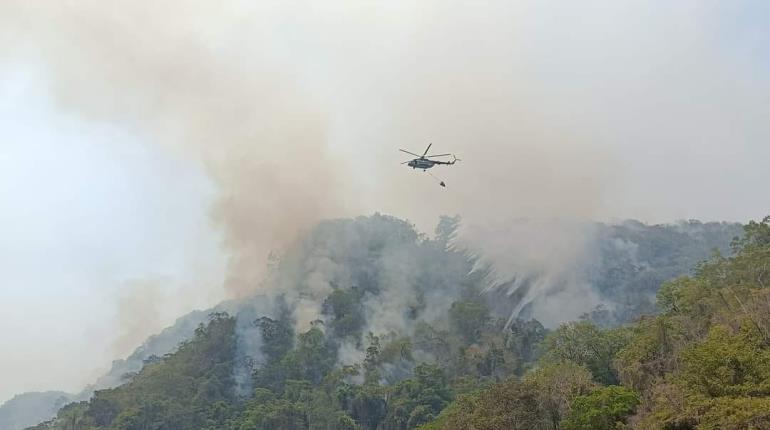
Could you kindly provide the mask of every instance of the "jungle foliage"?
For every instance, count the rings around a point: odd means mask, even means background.
[[[443,219],[435,239],[421,238],[403,224],[395,229],[374,229],[375,238],[362,241],[366,246],[333,258],[344,259],[350,285],[334,285],[318,303],[323,318],[301,328],[288,308],[276,315],[259,317],[252,322],[260,337],[260,359],[250,372],[250,392],[244,395],[235,390],[234,373],[239,364],[237,316],[216,312],[172,353],[146,360],[144,367],[119,387],[97,391],[89,401],[67,404],[54,419],[36,426],[34,430],[263,430],[402,430],[475,429],[479,430],[686,429],[770,429],[770,266],[770,217],[747,225],[743,236],[733,242],[732,255],[716,254],[692,274],[666,282],[657,293],[658,311],[623,326],[605,327],[589,318],[548,330],[536,320],[523,320],[495,314],[482,295],[486,275],[471,256],[447,246],[458,221]],[[387,269],[391,264],[408,264],[434,262],[425,272],[415,272],[408,299],[398,315],[410,325],[405,331],[375,332],[368,322],[378,306],[389,305],[376,299],[393,279]],[[434,285],[446,286],[443,318],[429,318]],[[410,244],[410,260],[381,260],[394,241]],[[318,238],[331,237],[337,229],[320,230]]]

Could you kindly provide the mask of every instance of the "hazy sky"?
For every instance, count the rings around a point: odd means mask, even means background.
[[[0,402],[21,391],[51,389],[77,390],[143,339],[184,312],[242,292],[259,278],[263,256],[321,217],[368,214],[377,210],[408,218],[428,232],[440,214],[461,213],[471,224],[496,226],[516,216],[572,216],[605,219],[632,217],[655,222],[689,218],[744,221],[770,213],[766,190],[770,174],[770,4],[764,1],[412,2],[231,2],[221,7],[209,2],[154,2],[116,1],[28,2],[11,0],[0,4],[0,312]],[[418,152],[430,141],[438,152],[456,152],[464,160],[455,167],[434,170],[449,186],[442,190],[431,177],[405,169],[399,146]]]
[[[216,236],[210,231],[206,209],[212,188],[200,171],[156,150],[150,151],[120,129],[103,124],[89,123],[57,111],[28,69],[5,74],[0,89],[0,127],[4,136],[0,151],[0,269],[2,273],[0,327],[2,327],[0,369],[0,400],[24,390],[53,388],[75,390],[107,366],[116,353],[122,355],[139,344],[146,334],[130,333],[133,325],[158,328],[194,306],[203,306],[219,298],[205,282],[218,283],[217,271],[221,264]],[[119,303],[130,303],[135,293],[147,294],[147,288],[137,288],[139,284],[156,282],[160,286],[153,291],[164,304],[156,309],[135,309],[136,315],[126,315]],[[195,279],[204,274],[212,279]],[[122,341],[134,344],[128,348]]]

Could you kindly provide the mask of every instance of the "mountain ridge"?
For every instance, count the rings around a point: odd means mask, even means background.
[[[624,240],[634,236],[636,241],[629,241],[637,246],[634,252],[628,252],[625,260],[621,258],[618,264],[621,268],[638,268],[639,249],[645,251],[650,245],[645,243],[645,235],[659,234],[660,238],[647,241],[652,243],[670,236],[677,236],[678,240],[673,240],[667,245],[669,249],[678,250],[683,244],[676,241],[701,242],[701,247],[695,246],[697,252],[677,264],[686,264],[706,257],[714,247],[724,249],[728,247],[729,240],[739,229],[738,224],[720,223],[702,223],[697,220],[670,225],[658,225],[650,226],[634,221],[627,221],[618,225],[610,225],[599,223],[591,224],[602,232],[597,236],[602,243],[609,244],[615,243],[619,236]],[[263,305],[254,305],[260,301],[266,303],[272,300],[262,296],[260,300],[230,301],[222,303],[206,311],[195,311],[179,318],[174,325],[149,338],[126,359],[115,361],[110,371],[84,390],[79,397],[84,398],[94,391],[118,386],[141,370],[147,361],[174,351],[179,343],[192,336],[201,323],[206,321],[208,315],[213,312],[228,312],[235,316],[241,313],[249,312],[256,317],[255,308],[262,307],[260,315],[270,314]],[[360,235],[366,236],[366,240],[387,245],[390,242],[388,236],[407,240],[403,245],[394,245],[399,251],[408,253],[415,252],[413,245],[409,245],[410,241],[419,241],[418,235],[408,223],[391,217],[376,215],[370,217],[360,217],[354,220],[337,220],[321,223],[311,235],[315,234],[315,242],[320,241],[322,250],[331,243],[335,243],[333,239],[335,235],[347,236],[352,241],[361,239]],[[455,233],[460,221],[456,218],[445,217],[439,227],[431,246],[446,247]],[[301,257],[305,243],[288,252],[284,258],[284,266],[292,264],[292,258],[306,258]],[[388,260],[381,260],[389,264],[406,264],[396,256],[388,256]],[[607,313],[600,310],[593,315],[586,316],[595,319],[603,318],[607,320]],[[616,248],[609,247],[610,251],[604,251],[602,258],[606,259],[613,252],[618,252]],[[635,291],[637,297],[649,296],[651,291]],[[355,264],[355,255],[340,255],[342,259],[350,259]],[[603,322],[609,324],[616,324],[621,320],[617,317],[610,317],[615,319]],[[687,274],[673,266],[668,268],[680,275]],[[285,276],[280,282],[286,282],[295,277],[292,272],[289,276]],[[459,272],[468,271],[471,266],[464,263],[457,267],[466,267]],[[391,279],[394,272],[401,277],[399,271],[385,271]],[[356,348],[354,341],[352,352],[360,357],[363,351],[355,352]],[[301,293],[294,298],[300,303],[304,300]],[[422,306],[418,303],[402,303],[406,306]],[[423,292],[414,299],[426,300]],[[339,265],[347,270],[352,270],[355,266]],[[249,347],[253,352],[262,345],[253,345]],[[329,291],[333,290],[333,281],[329,280]],[[367,247],[366,241],[362,241],[359,246]],[[708,237],[715,232],[722,232],[714,237]],[[387,282],[401,282],[398,278]],[[484,273],[479,273],[480,278],[484,278]],[[428,298],[429,303],[436,298]],[[51,417],[42,417],[43,421]],[[260,355],[258,351],[253,355]],[[632,287],[637,285],[631,282]],[[510,303],[510,294],[507,299]],[[694,240],[699,235],[700,239]],[[330,304],[331,309],[335,306]],[[458,294],[462,294],[458,289]]]

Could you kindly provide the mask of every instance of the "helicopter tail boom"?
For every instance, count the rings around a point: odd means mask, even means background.
[[[445,162],[439,161],[433,161],[434,164],[443,165],[453,165],[458,161],[462,161],[456,157],[456,156],[452,154],[453,159],[454,160]]]

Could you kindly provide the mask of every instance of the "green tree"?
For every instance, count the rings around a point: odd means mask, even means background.
[[[484,327],[489,322],[489,311],[485,304],[475,301],[457,301],[452,304],[449,313],[450,320],[453,328],[466,342],[472,343],[478,339]]]
[[[363,303],[364,291],[356,287],[352,287],[348,289],[335,289],[324,301],[322,305],[322,313],[331,318],[328,322],[330,330],[340,339],[359,340],[365,321]]]
[[[587,321],[582,321],[563,324],[556,330],[547,336],[542,344],[545,359],[556,362],[571,361],[586,367],[593,375],[597,382],[610,385],[618,382],[617,373],[613,366],[613,360],[617,352],[623,348],[630,338],[630,332],[626,329],[622,328],[603,330],[592,323]]]
[[[308,429],[306,410],[302,404],[286,399],[276,397],[271,391],[264,389],[257,389],[253,399],[249,404],[240,420],[238,430],[291,430]]]
[[[537,429],[541,422],[541,418],[538,412],[538,403],[537,394],[528,386],[522,384],[515,379],[510,379],[477,393],[461,396],[454,402],[433,422],[420,427],[421,430],[530,430]]]
[[[626,388],[619,386],[609,386],[599,388],[587,395],[578,396],[572,400],[570,412],[561,425],[564,430],[618,430],[626,428],[625,421],[634,411],[640,400],[638,394]]]
[[[561,421],[568,415],[571,403],[576,397],[590,393],[596,386],[591,374],[586,368],[571,361],[558,362],[560,363],[546,362],[524,377],[524,383],[536,396],[538,407],[538,413],[542,420],[542,429],[558,429]]]
[[[519,319],[514,319],[509,326],[510,334],[506,340],[506,347],[517,357],[517,362],[521,364],[517,369],[517,373],[522,373],[525,369],[521,366],[525,363],[529,363],[535,361],[538,357],[538,352],[536,346],[546,338],[547,331],[539,321],[533,319],[527,321]]]
[[[296,349],[292,352],[302,372],[303,378],[317,385],[321,382],[323,378],[333,367],[337,360],[336,351],[336,347],[332,341],[326,337],[323,331],[319,328],[314,326],[306,332],[298,336]]]
[[[753,397],[770,396],[770,350],[763,345],[761,337],[751,325],[744,325],[736,334],[731,334],[728,327],[719,325],[713,327],[705,341],[682,352],[682,360],[683,368],[680,375],[681,382],[688,391],[709,397],[736,396],[749,396]]]
[[[267,317],[263,317],[254,322],[260,329],[262,337],[262,345],[261,350],[269,362],[279,361],[284,355],[292,349],[294,342],[294,332],[290,321],[282,319],[276,320]]]
[[[414,377],[403,381],[394,387],[390,395],[391,399],[388,404],[388,413],[381,427],[384,430],[404,430],[411,429],[435,419],[438,415],[449,403],[452,397],[445,374],[437,365],[422,363],[414,368]]]

